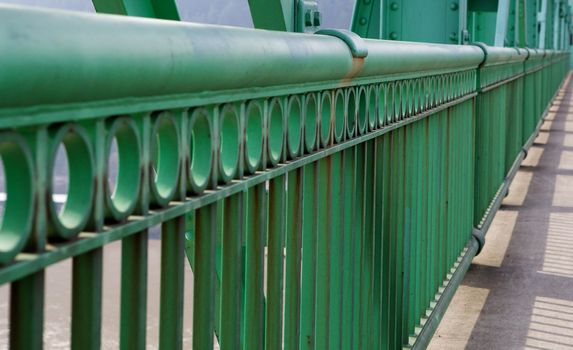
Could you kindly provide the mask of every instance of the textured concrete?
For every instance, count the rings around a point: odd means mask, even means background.
[[[456,294],[430,345],[429,349],[573,349],[573,78],[566,84],[557,97],[527,158],[523,163],[487,235],[484,251],[474,261]]]

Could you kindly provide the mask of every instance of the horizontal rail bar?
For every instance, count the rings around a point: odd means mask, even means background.
[[[0,50],[4,53],[0,59],[0,109],[37,105],[48,105],[114,99],[159,96],[220,90],[243,89],[292,84],[306,84],[323,81],[343,82],[356,78],[408,72],[421,72],[433,70],[475,68],[483,61],[483,53],[478,47],[365,40],[369,55],[363,59],[353,58],[348,47],[342,40],[330,36],[278,32],[105,15],[94,15],[51,10],[30,9],[16,6],[0,5]]]

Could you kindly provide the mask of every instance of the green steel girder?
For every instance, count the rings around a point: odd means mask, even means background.
[[[382,9],[382,0],[356,0],[351,26],[351,30],[364,38],[380,39],[383,38],[382,19],[383,14]]]
[[[180,20],[180,19],[175,0],[92,0],[96,12],[101,13],[105,13],[123,15],[143,17],[164,19],[173,20]]]
[[[516,41],[516,46],[521,47],[527,47],[527,32],[528,28],[527,23],[527,0],[517,0],[516,9],[516,23],[515,27],[516,37],[515,35]]]
[[[394,1],[386,1],[383,5],[383,38],[387,39],[396,40],[427,42],[435,43],[456,44],[463,42],[461,33],[464,33],[465,28],[462,28],[460,18],[465,17],[466,1],[461,1],[441,0],[437,1],[415,0],[396,0]],[[416,26],[411,24],[416,22]],[[425,20],[420,21],[421,17]]]
[[[253,22],[255,28],[291,32],[295,31],[295,22],[296,0],[248,0],[248,2]]]
[[[318,9],[318,4],[316,0],[248,0],[249,6],[254,27],[258,29],[262,29],[291,32],[303,32],[312,33],[318,30],[321,24],[321,14]]]
[[[537,17],[539,2],[538,0],[526,0],[526,8],[525,13],[526,21],[526,47],[538,48],[538,28]]]
[[[516,3],[518,1],[509,1],[509,14],[507,17],[507,25],[505,39],[505,46],[512,47],[517,46],[516,27],[520,24],[516,17],[517,15],[517,8]]]

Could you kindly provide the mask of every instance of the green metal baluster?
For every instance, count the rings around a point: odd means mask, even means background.
[[[331,246],[332,240],[330,236],[333,217],[332,212],[332,197],[331,158],[325,158],[317,162],[317,184],[316,215],[317,219],[316,256],[316,341],[315,349],[325,349],[329,348],[329,331],[330,309],[330,268]]]
[[[10,319],[10,349],[43,349],[43,344],[44,304],[45,272],[42,270],[17,281],[11,284]]]
[[[167,221],[162,224],[161,240],[161,251],[160,314],[159,345],[160,349],[182,349],[182,343],[183,318],[184,266],[185,222],[185,216],[181,216],[174,219]]]
[[[147,288],[148,240],[148,232],[145,230],[123,239],[122,244],[121,292],[120,348],[129,349],[145,349],[146,331]]]
[[[381,349],[383,334],[381,330],[382,324],[382,313],[384,312],[382,304],[383,297],[382,280],[382,253],[384,229],[383,224],[384,195],[383,188],[385,173],[383,151],[384,153],[384,137],[377,137],[374,141],[374,146],[373,159],[374,163],[373,200],[373,216],[374,220],[373,229],[373,261],[372,314],[372,322],[370,334],[371,341],[368,346],[372,349]]]
[[[303,191],[304,195],[302,199],[303,206],[302,239],[302,269],[301,278],[302,282],[301,289],[301,332],[300,345],[301,349],[315,349],[316,339],[315,340],[316,320],[316,265],[317,239],[316,235],[317,231],[317,211],[318,207],[317,198],[317,165],[313,163],[305,166],[303,184]]]
[[[342,298],[343,302],[342,307],[342,349],[352,349],[353,333],[353,304],[352,300],[353,286],[352,280],[353,276],[352,264],[354,236],[353,210],[355,206],[356,178],[355,168],[356,170],[354,148],[350,148],[342,151],[343,187],[342,189],[343,193],[341,197],[344,212],[343,219],[343,245],[342,250],[343,281]]]
[[[365,181],[364,177],[365,171],[365,148],[364,144],[359,144],[354,147],[356,163],[356,189],[355,193],[356,201],[353,209],[353,224],[354,228],[353,237],[353,256],[352,260],[353,280],[353,349],[362,349],[362,344],[363,310],[362,286],[363,278],[363,243],[365,235],[364,199],[365,195],[364,190]]]
[[[303,197],[303,168],[300,168],[288,174],[287,209],[286,224],[287,228],[286,243],[286,274],[285,297],[285,312],[284,345],[284,349],[299,349],[300,329],[301,281],[301,255],[302,239],[301,235],[302,231],[302,205],[301,200]]]
[[[269,194],[269,224],[268,239],[267,282],[266,333],[266,349],[278,349],[282,347],[283,323],[283,299],[284,255],[286,222],[285,218],[286,210],[286,176],[282,175],[270,181]]]
[[[71,346],[75,349],[99,349],[101,346],[101,320],[102,284],[102,267],[103,249],[99,248],[78,256],[73,260],[72,279],[73,283],[72,292],[72,312],[71,335]]]
[[[243,286],[241,266],[243,259],[243,249],[242,245],[245,228],[245,195],[242,191],[224,200],[225,202],[225,223],[223,229],[222,252],[222,269],[221,294],[221,310],[220,345],[222,349],[230,349],[235,348],[241,343],[242,306]]]
[[[344,231],[344,207],[343,198],[344,174],[342,166],[342,155],[340,152],[331,156],[330,161],[330,183],[332,190],[330,219],[332,223],[330,226],[330,245],[331,249],[330,260],[330,283],[328,287],[330,291],[329,318],[329,330],[330,348],[339,350],[342,346],[342,308],[344,303],[343,294],[343,276],[344,270],[342,253],[344,249],[343,243]]]
[[[265,184],[263,183],[249,189],[247,210],[248,214],[246,237],[245,306],[245,320],[244,349],[263,349],[265,336],[265,316],[264,283],[264,248],[267,234],[267,201],[265,191]]]
[[[220,204],[217,202],[198,209],[195,214],[194,251],[194,286],[193,309],[193,349],[212,349],[215,329],[215,281],[216,277],[215,268],[215,254],[217,227],[217,208]]]

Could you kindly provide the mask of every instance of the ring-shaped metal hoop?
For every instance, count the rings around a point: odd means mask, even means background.
[[[0,132],[0,154],[4,167],[6,186],[6,199],[4,213],[0,227],[0,264],[8,263],[22,250],[27,241],[31,231],[34,214],[35,200],[34,170],[31,152],[24,138],[17,134],[9,131]]]
[[[79,233],[85,226],[90,216],[93,205],[94,183],[95,176],[93,154],[87,133],[80,125],[71,123],[60,126],[54,126],[50,131],[51,146],[49,150],[48,177],[47,185],[48,207],[50,222],[48,233],[50,237],[62,239],[70,239]],[[53,174],[57,152],[61,143],[64,147],[66,152],[68,164],[68,192],[66,201],[59,212],[52,198],[53,194]]]
[[[115,138],[117,145],[118,174],[114,189],[109,187],[108,181],[104,181],[106,212],[106,217],[117,221],[121,221],[131,214],[137,204],[138,196],[140,192],[141,176],[142,172],[140,138],[139,133],[132,119],[128,117],[120,117],[107,121],[107,133],[105,159],[106,159],[106,179],[108,174],[108,166],[111,155],[111,145]]]
[[[163,207],[167,205],[175,196],[179,179],[181,160],[179,148],[180,140],[178,125],[170,112],[165,111],[155,115],[153,121],[151,133],[151,154],[152,164],[150,167],[150,198],[151,204]]]
[[[209,111],[205,108],[199,108],[192,111],[189,121],[189,169],[187,179],[191,191],[195,194],[200,194],[208,187],[211,182],[213,171],[214,148],[212,135],[213,133],[212,119]]]

